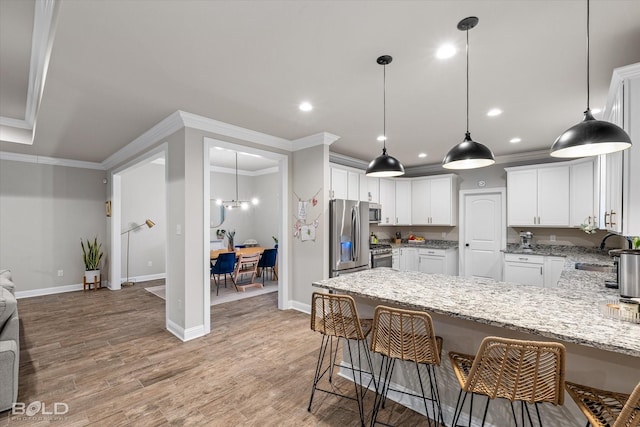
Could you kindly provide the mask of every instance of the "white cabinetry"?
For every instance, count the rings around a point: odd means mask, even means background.
[[[529,285],[535,285],[544,286],[544,281],[543,269],[544,261],[544,256],[532,255],[505,254],[504,271],[504,280],[509,283]]]
[[[331,188],[330,197],[333,199],[347,199],[348,193],[348,172],[344,169],[332,167],[330,168],[331,174]]]
[[[504,254],[504,281],[517,284],[535,285],[547,287],[556,287],[565,264],[565,257],[519,254]]]
[[[381,220],[380,225],[391,225],[395,224],[396,212],[395,205],[396,201],[395,192],[395,184],[394,180],[386,178],[380,178],[379,183],[381,211]]]
[[[392,268],[398,270],[400,269],[400,250],[399,248],[395,248],[393,249],[392,250]]]
[[[399,269],[402,271],[418,271],[418,253],[416,248],[403,247],[400,248]]]
[[[530,226],[535,225],[557,227],[567,227],[569,223],[570,209],[569,204],[570,182],[570,170],[568,165],[559,166],[551,164],[510,168],[506,168],[507,174],[507,198],[508,226]]]
[[[395,225],[411,225],[411,210],[412,202],[411,181],[406,179],[395,180],[395,212],[396,210],[395,221]]]
[[[379,178],[373,177],[369,177],[363,174],[362,173],[360,183],[360,201],[368,201],[372,203],[380,203],[379,194]]]
[[[605,155],[601,162],[603,166],[601,194],[601,200],[603,204],[600,225],[610,231],[629,236],[640,235],[640,187],[638,183],[640,179],[640,119],[640,62],[627,66],[618,68],[614,70],[608,98],[604,114],[604,119],[621,126],[629,135],[633,143],[632,147],[624,151]]]
[[[423,178],[417,178],[412,181],[411,192],[412,205],[411,206],[411,223],[414,225],[456,225],[457,221],[457,196],[456,175],[442,175],[442,176]]]
[[[351,171],[347,171],[348,180],[347,195],[347,199],[352,200],[360,200],[359,183],[359,173]]]
[[[447,250],[443,249],[438,249],[418,248],[418,271],[427,273],[438,274],[443,274],[455,276],[458,274],[458,262],[457,249],[451,249]]]
[[[581,224],[598,225],[597,217],[598,215],[598,201],[597,168],[597,161],[592,158],[585,161],[576,162],[570,165],[570,221],[569,226],[578,228]]]

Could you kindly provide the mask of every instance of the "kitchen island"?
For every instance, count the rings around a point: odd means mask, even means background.
[[[375,305],[382,304],[426,311],[432,315],[436,333],[444,338],[444,353],[450,350],[474,354],[483,338],[490,335],[529,340],[549,340],[562,342],[567,348],[566,379],[596,387],[629,393],[640,380],[640,325],[605,317],[599,313],[598,305],[604,300],[616,298],[618,291],[605,288],[602,283],[608,274],[572,270],[575,258],[571,258],[567,263],[556,288],[544,288],[482,279],[398,271],[386,268],[370,270],[312,283],[314,286],[355,296],[361,317],[371,317]],[[543,406],[545,425],[564,426],[584,425],[584,419],[568,396],[563,407]],[[459,387],[446,356],[439,371],[445,414],[445,421],[449,422]],[[508,425],[509,412],[504,401],[492,405],[489,421],[494,426]],[[399,386],[415,390],[414,378],[408,370],[395,375],[393,380]],[[390,397],[419,411],[421,406],[404,397]]]

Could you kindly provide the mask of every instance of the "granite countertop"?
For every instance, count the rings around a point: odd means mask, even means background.
[[[568,246],[566,245],[532,245],[532,250],[524,250],[520,248],[520,244],[512,243],[507,245],[507,249],[501,250],[505,253],[550,256],[555,256],[573,258],[580,258],[580,262],[602,262],[613,263],[612,259],[608,254],[609,249],[601,250],[595,247]]]
[[[391,242],[389,242],[393,248],[410,247],[430,249],[458,249],[459,241],[433,240],[428,239],[423,242],[425,243],[409,243],[405,242],[398,244]]]
[[[468,278],[379,268],[315,282],[314,286],[371,299],[378,303],[396,304],[412,309],[423,310],[482,323],[628,355],[640,357],[640,324],[611,319],[600,314],[598,306],[603,300],[616,299],[619,295],[617,290],[607,289],[603,284],[604,280],[616,278],[614,274],[573,270],[573,263],[580,258],[577,254],[573,260],[568,259],[557,288],[550,288],[501,282],[489,279]]]

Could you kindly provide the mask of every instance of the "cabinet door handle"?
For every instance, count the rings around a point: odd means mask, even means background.
[[[613,219],[613,216],[617,214],[613,211],[611,211],[610,216],[610,224],[611,226],[615,226],[616,224]]]
[[[607,217],[611,214],[609,212],[605,212],[604,215],[604,220],[605,226],[607,226],[611,224],[607,221]]]
[[[543,275],[543,268],[541,265],[540,270],[540,274]]]
[[[518,259],[522,261],[528,261],[528,258],[524,257],[519,257]]]

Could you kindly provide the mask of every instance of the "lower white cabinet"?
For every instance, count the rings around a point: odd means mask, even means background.
[[[447,249],[433,249],[423,248],[403,247],[398,250],[398,269],[402,271],[417,271],[435,274],[443,274],[455,276],[458,274],[458,253],[457,248]]]
[[[516,284],[533,285],[544,287],[556,287],[565,263],[565,258],[549,256],[520,254],[504,254],[504,281]]]
[[[416,248],[406,247],[401,247],[400,250],[399,269],[402,271],[416,271],[418,264],[418,253]]]
[[[396,270],[400,270],[400,249],[395,247],[392,251],[392,268]]]
[[[422,272],[436,274],[443,274],[455,276],[458,275],[458,254],[457,249],[434,249],[420,248],[418,251],[418,270]]]

